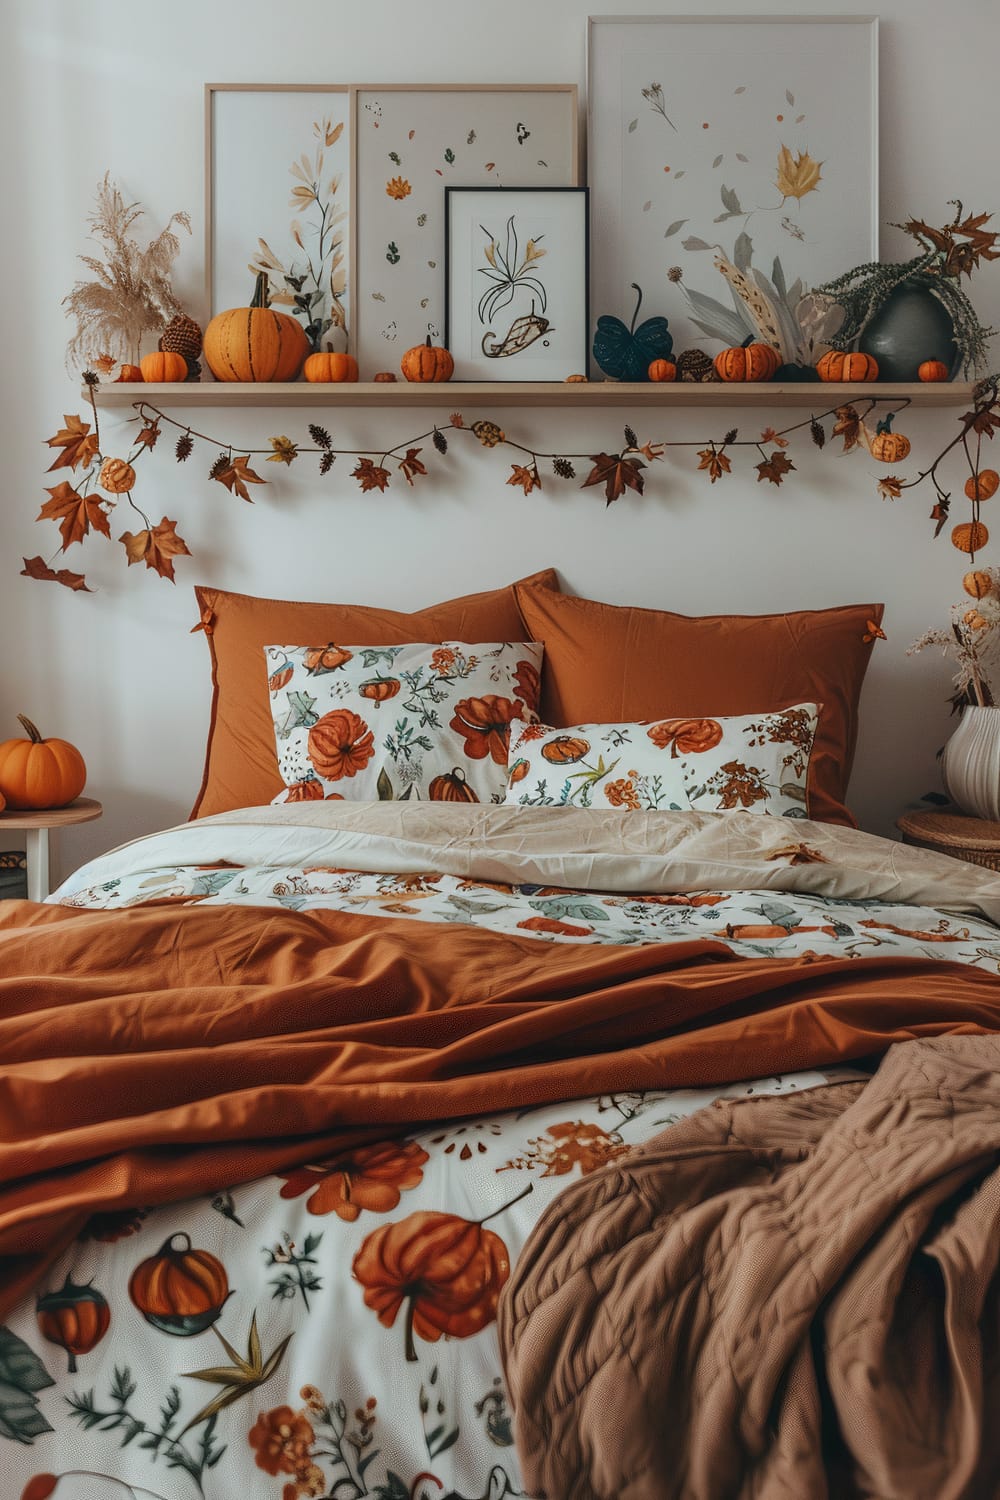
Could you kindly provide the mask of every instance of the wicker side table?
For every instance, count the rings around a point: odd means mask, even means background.
[[[979,819],[954,810],[938,811],[919,811],[902,814],[895,823],[903,836],[903,842],[925,848],[994,870],[1000,870],[1000,822]]]

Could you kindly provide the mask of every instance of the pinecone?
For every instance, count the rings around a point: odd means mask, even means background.
[[[691,382],[716,381],[720,378],[715,370],[712,358],[699,348],[682,351],[676,358],[678,375],[681,380]]]
[[[165,327],[159,341],[159,350],[180,353],[187,361],[196,361],[202,350],[202,334],[199,325],[185,313],[179,313],[173,317]]]

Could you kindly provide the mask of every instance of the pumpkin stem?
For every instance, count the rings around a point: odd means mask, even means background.
[[[890,411],[877,423],[877,433],[891,433],[892,427],[892,422],[896,412]]]
[[[37,744],[44,742],[42,736],[36,726],[25,716],[19,713],[17,717],[32,742]]]
[[[265,272],[261,271],[257,274],[254,293],[249,304],[250,308],[269,308],[269,285],[268,278]]]
[[[425,340],[425,345],[428,349],[432,348],[432,341],[430,333],[427,333]]]
[[[636,321],[641,303],[643,295],[641,288],[635,282],[630,285],[636,290],[638,295],[635,309],[632,318],[630,326],[630,333],[634,333]]]

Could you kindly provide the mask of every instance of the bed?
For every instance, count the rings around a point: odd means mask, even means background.
[[[86,864],[44,904],[6,903],[0,917],[0,1469],[6,1494],[28,1500],[499,1500],[518,1495],[991,1495],[997,1492],[983,1411],[997,1392],[995,1220],[1000,1129],[989,1083],[1000,1063],[1000,877],[857,831],[843,802],[874,605],[815,615],[701,620],[564,597],[545,576],[415,617],[199,592],[200,623],[209,635],[216,689],[207,773],[190,822],[137,840]],[[898,1389],[906,1354],[920,1374],[909,1416],[947,1412],[946,1465],[917,1464],[898,1434],[881,1447],[852,1429],[814,1345],[834,1293],[874,1245],[886,1273],[876,1326],[884,1389]],[[913,1329],[946,1299],[929,1280],[910,1285],[912,1251],[948,1229],[960,1200],[964,1283],[982,1287],[955,1338],[948,1400]],[[745,1268],[805,1264],[772,1236],[763,1257],[748,1203],[793,1190],[774,1222],[812,1225],[828,1278],[770,1286],[751,1307]],[[649,1316],[672,1309],[653,1346],[674,1361],[630,1380],[647,1356],[632,1337]],[[739,1370],[726,1329],[741,1338],[746,1389],[734,1376],[727,1424],[717,1403],[719,1370]],[[828,1161],[841,1173],[834,1218],[816,1190]],[[691,1288],[712,1289],[710,1316]]]

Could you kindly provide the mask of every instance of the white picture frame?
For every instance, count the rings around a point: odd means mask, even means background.
[[[446,307],[445,341],[455,362],[454,379],[474,381],[559,381],[586,368],[589,333],[588,290],[588,189],[581,187],[462,187],[446,188]]]
[[[810,362],[812,334],[788,311],[801,293],[861,263],[878,259],[877,79],[878,21],[872,16],[702,16],[589,17],[588,27],[588,166],[591,184],[591,300],[595,313],[626,317],[638,283],[645,294],[644,310],[668,317],[676,353],[692,346],[713,354],[756,331],[739,298],[715,264],[718,252],[759,290],[777,293],[783,353],[795,363]]]

